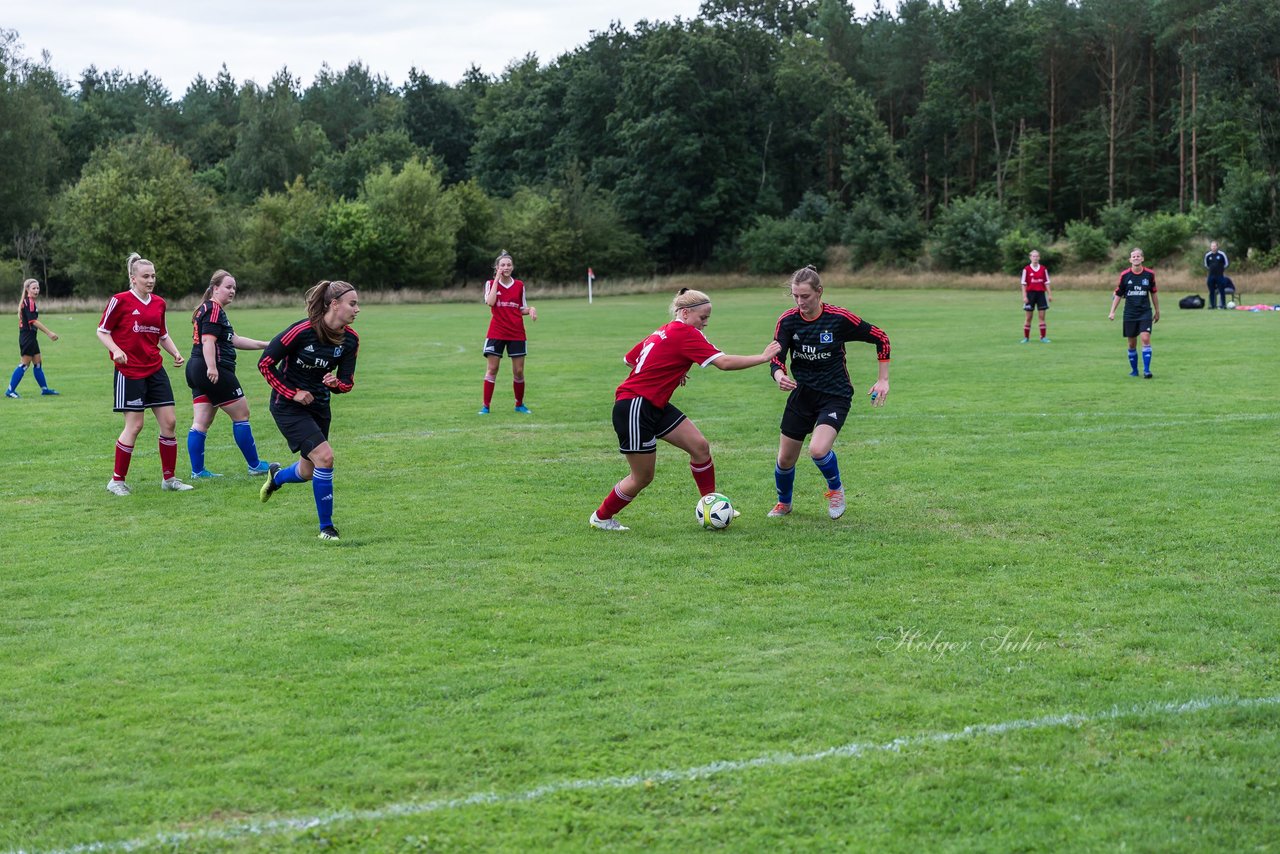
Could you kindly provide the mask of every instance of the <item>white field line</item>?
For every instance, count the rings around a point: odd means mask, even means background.
[[[98,852],[129,852],[152,847],[174,847],[197,841],[228,841],[248,837],[264,837],[348,823],[417,816],[475,806],[533,801],[564,792],[627,789],[653,784],[688,781],[758,768],[775,768],[818,762],[835,758],[855,758],[868,753],[899,752],[906,749],[1015,732],[1062,727],[1077,727],[1124,718],[1187,714],[1212,709],[1242,709],[1280,706],[1280,695],[1260,698],[1229,698],[1211,697],[1179,702],[1137,704],[1093,713],[1071,713],[968,726],[961,730],[901,737],[885,743],[851,743],[806,754],[779,753],[738,760],[723,760],[689,768],[650,771],[623,776],[559,781],[514,793],[479,792],[460,798],[393,804],[370,810],[345,810],[310,816],[240,821],[189,831],[169,831],[129,840],[84,843],[57,849],[14,849],[4,854],[94,854]]]

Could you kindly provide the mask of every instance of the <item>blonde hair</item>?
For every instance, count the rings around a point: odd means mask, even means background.
[[[201,306],[207,301],[211,299],[212,294],[216,287],[222,283],[226,278],[231,278],[231,274],[225,270],[219,269],[212,274],[209,284],[192,314],[192,319],[195,320]]]
[[[820,277],[816,268],[812,264],[795,271],[790,278],[787,284],[788,289],[795,285],[809,285],[813,288],[815,292],[822,292],[822,287]]]
[[[135,274],[136,268],[141,265],[151,265],[154,269],[154,264],[150,260],[143,258],[137,252],[129,254],[126,264],[127,274],[131,281]]]
[[[497,269],[499,264],[503,258],[511,259],[514,267],[514,260],[510,254],[505,250],[501,250],[498,256],[494,259],[493,266],[495,277],[497,276]]]
[[[671,317],[676,318],[681,310],[699,307],[711,303],[710,297],[702,291],[686,288],[681,288],[670,305]]]
[[[341,331],[335,332],[327,327],[323,321],[328,309],[332,302],[351,292],[356,290],[355,286],[345,281],[334,281],[322,280],[307,291],[305,297],[308,318],[313,329],[320,338],[327,343],[336,344],[342,342],[343,336]]]
[[[28,278],[23,282],[21,292],[19,306],[19,312],[21,312],[23,305],[30,295],[28,293],[30,285],[34,284],[38,285],[40,284],[38,280],[34,278]]]

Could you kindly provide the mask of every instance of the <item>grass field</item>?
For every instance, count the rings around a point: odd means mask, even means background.
[[[827,520],[818,470],[802,458],[792,516],[767,520],[782,398],[764,371],[695,371],[674,399],[711,438],[721,489],[744,514],[724,533],[697,530],[687,457],[664,445],[655,482],[621,517],[630,533],[592,531],[585,520],[625,469],[608,418],[624,351],[665,320],[664,296],[539,302],[528,367],[530,418],[513,414],[505,363],[490,417],[480,419],[482,305],[370,306],[360,315],[361,353],[355,392],[335,400],[337,547],[319,543],[309,487],[289,486],[262,506],[221,414],[209,436],[208,467],[228,475],[183,495],[160,492],[154,421],[149,418],[131,468],[132,497],[105,493],[120,417],[110,412],[110,364],[92,332],[97,315],[45,315],[63,341],[42,341],[49,380],[63,395],[0,401],[0,851],[267,850],[435,851],[464,849],[1275,850],[1280,832],[1280,555],[1276,542],[1277,315],[1178,311],[1171,292],[1154,336],[1154,381],[1130,380],[1118,321],[1107,323],[1108,291],[1061,293],[1050,313],[1050,344],[1019,345],[1022,315],[1015,293],[832,291],[827,296],[888,330],[894,351],[888,406],[872,411],[862,394],[875,375],[874,349],[854,344],[849,359],[859,401],[837,445],[851,506],[843,520]],[[730,353],[759,352],[788,300],[777,288],[717,293],[708,338]],[[287,459],[249,353],[241,362],[263,458]],[[301,311],[231,309],[238,333],[270,337]]]

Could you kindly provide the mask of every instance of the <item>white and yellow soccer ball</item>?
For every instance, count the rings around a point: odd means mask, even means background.
[[[698,524],[705,529],[723,529],[729,526],[734,517],[734,510],[729,500],[725,495],[718,493],[710,493],[699,499],[695,511]]]

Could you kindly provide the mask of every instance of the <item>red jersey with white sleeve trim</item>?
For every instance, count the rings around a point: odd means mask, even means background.
[[[163,367],[159,340],[167,335],[164,300],[153,293],[145,303],[131,289],[111,297],[102,316],[98,329],[110,334],[114,342],[128,357],[125,365],[115,364],[116,369],[127,378],[138,379],[150,376]]]
[[[518,341],[526,340],[522,309],[527,308],[525,285],[521,280],[514,279],[508,284],[499,284],[497,302],[490,307],[492,316],[487,335],[491,339]],[[488,289],[493,284],[491,279],[485,286],[487,295]]]
[[[702,331],[678,320],[673,320],[638,343],[624,356],[624,360],[632,369],[630,374],[617,389],[616,400],[642,397],[659,409],[664,408],[693,363],[705,368],[724,353],[706,339]]]
[[[1044,264],[1034,268],[1030,265],[1026,265],[1023,269],[1021,283],[1027,291],[1046,291],[1050,281],[1049,275]]]

